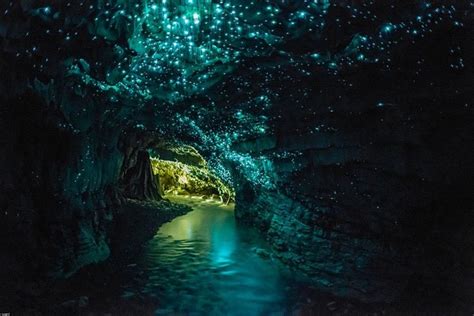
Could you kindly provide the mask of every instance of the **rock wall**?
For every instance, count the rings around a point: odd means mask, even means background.
[[[80,135],[60,130],[44,124],[45,118],[38,108],[42,106],[41,101],[31,96],[17,102],[8,110],[4,108],[1,125],[3,138],[1,171],[2,231],[2,241],[7,249],[6,253],[14,255],[16,261],[5,265],[5,273],[11,268],[40,275],[49,274],[57,276],[67,276],[86,264],[103,260],[109,255],[106,233],[116,207],[120,202],[120,194],[115,186],[122,161],[122,155],[114,144],[104,144],[97,135],[101,131],[89,131]]]
[[[473,157],[467,145],[473,141],[472,111],[465,103],[463,95],[453,95],[447,81],[446,86],[437,88],[436,95],[429,97],[430,91],[417,91],[422,97],[399,93],[396,105],[358,104],[343,91],[343,102],[333,103],[331,111],[317,105],[319,101],[323,105],[327,96],[313,96],[313,109],[319,109],[310,125],[323,126],[319,131],[302,132],[300,123],[308,117],[303,112],[283,112],[285,119],[279,122],[275,134],[235,144],[234,149],[238,152],[252,155],[256,161],[265,156],[256,166],[276,184],[271,188],[256,185],[243,166],[235,165],[236,197],[236,215],[242,221],[256,225],[264,232],[281,259],[310,275],[323,288],[330,289],[338,294],[354,296],[364,300],[385,301],[398,300],[415,292],[417,287],[425,289],[424,298],[432,294],[428,288],[447,297],[462,297],[467,303],[474,293],[470,290],[473,243],[472,232],[472,175]],[[351,112],[345,109],[352,106],[357,109]]]
[[[160,189],[159,178],[155,177],[147,148],[156,140],[152,135],[148,135],[141,133],[125,133],[119,146],[124,154],[124,160],[121,171],[120,184],[121,192],[128,198],[142,200],[161,200],[162,189]]]
[[[0,203],[2,255],[2,277],[14,279],[11,273],[21,273],[24,278],[48,275],[58,277],[69,276],[83,266],[106,259],[110,253],[108,232],[123,197],[118,184],[126,152],[133,149],[118,148],[123,130],[117,128],[132,111],[133,106],[118,107],[110,85],[96,86],[93,77],[112,85],[122,73],[116,68],[130,52],[127,39],[135,29],[126,16],[119,16],[111,21],[103,15],[114,14],[124,9],[133,12],[141,8],[124,1],[91,1],[87,4],[57,0],[46,2],[27,1],[1,2],[0,9],[3,13],[0,19],[0,125],[1,136],[0,161]]]

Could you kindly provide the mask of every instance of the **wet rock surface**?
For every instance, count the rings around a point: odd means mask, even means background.
[[[466,118],[454,109],[444,109],[444,104],[431,104],[430,110],[444,112],[442,116],[436,118],[431,114],[426,122],[421,118],[415,120],[408,132],[401,130],[411,112],[400,105],[395,109],[380,109],[365,113],[363,117],[334,114],[320,115],[320,121],[331,120],[339,129],[322,133],[290,136],[287,128],[270,144],[257,140],[245,143],[239,150],[246,150],[254,155],[290,150],[298,153],[290,159],[273,159],[270,163],[277,186],[273,188],[257,188],[242,177],[237,186],[236,214],[240,220],[252,223],[264,231],[282,260],[305,271],[320,285],[364,300],[391,301],[407,298],[414,288],[431,288],[420,296],[438,296],[444,299],[461,300],[468,305],[472,294],[467,288],[472,279],[469,272],[471,247],[469,206],[471,198],[466,186],[468,182],[464,167],[471,165],[468,151],[459,155],[470,129],[466,121],[453,129],[443,123],[446,114],[461,122]],[[370,117],[381,123],[375,128],[367,127],[363,121]]]
[[[110,252],[108,241],[113,218],[123,198],[117,186],[124,155],[116,146],[121,133],[113,124],[95,123],[110,121],[106,118],[112,108],[102,100],[92,97],[95,93],[80,82],[78,70],[104,78],[116,62],[123,57],[118,52],[125,52],[124,39],[134,30],[124,23],[112,24],[84,18],[88,13],[98,17],[105,8],[100,4],[89,12],[85,5],[74,7],[64,1],[54,1],[48,4],[22,1],[0,4],[1,11],[5,13],[0,20],[1,38],[1,53],[0,106],[1,153],[0,172],[2,251],[5,250],[3,273],[7,276],[25,271],[32,276],[68,277],[85,265],[106,260]],[[84,50],[82,43],[87,42],[88,49]],[[97,42],[88,41],[95,35]],[[72,36],[79,42],[70,42]],[[101,64],[98,68],[90,66]]]
[[[155,235],[156,231],[161,225],[189,212],[191,208],[184,205],[174,204],[166,200],[156,201],[143,201],[127,199],[119,208],[115,221],[114,227],[110,233],[110,255],[99,262],[80,269],[75,275],[68,279],[35,278],[32,282],[28,276],[16,277],[14,281],[8,284],[9,278],[4,278],[4,286],[0,292],[0,306],[13,314],[38,315],[77,315],[88,314],[92,310],[102,310],[105,305],[112,313],[121,315],[127,312],[139,313],[146,311],[146,307],[132,304],[127,308],[128,302],[120,302],[117,298],[120,294],[122,282],[129,276],[125,272],[141,251],[144,244]],[[137,225],[142,229],[138,230],[134,229]],[[146,312],[151,314],[151,309]]]

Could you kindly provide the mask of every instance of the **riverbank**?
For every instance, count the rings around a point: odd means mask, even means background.
[[[115,221],[110,241],[111,255],[105,262],[85,267],[70,278],[61,280],[47,280],[21,281],[17,287],[2,295],[1,304],[2,310],[13,314],[30,315],[80,315],[91,310],[100,310],[102,306],[114,306],[112,314],[126,315],[127,311],[122,308],[133,308],[133,313],[140,312],[143,307],[130,304],[126,307],[115,304],[120,293],[121,280],[127,277],[127,267],[140,252],[144,243],[152,238],[161,225],[189,212],[193,209],[189,206],[176,204],[167,200],[155,201],[142,201],[127,199],[120,208]]]

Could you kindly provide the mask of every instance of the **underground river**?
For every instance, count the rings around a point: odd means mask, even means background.
[[[348,302],[320,292],[311,287],[309,280],[286,267],[273,257],[270,248],[254,228],[238,224],[235,219],[233,205],[225,205],[219,202],[192,197],[173,196],[168,198],[173,202],[192,206],[193,211],[161,226],[154,238],[145,245],[140,255],[127,268],[126,274],[129,276],[121,286],[121,301],[140,305],[143,313],[153,315],[321,315],[337,311],[343,313],[366,308],[354,302]]]
[[[294,310],[298,304],[298,298],[306,286],[301,280],[271,257],[269,249],[265,242],[257,235],[254,229],[236,224],[233,206],[191,197],[171,197],[172,202],[187,204],[193,207],[193,211],[170,222],[163,225],[152,240],[148,242],[142,253],[137,259],[136,265],[132,264],[129,268],[136,271],[136,276],[129,284],[125,285],[122,297],[126,299],[143,298],[160,300],[156,314],[180,314],[223,315],[227,314],[244,315],[261,315],[280,314]]]

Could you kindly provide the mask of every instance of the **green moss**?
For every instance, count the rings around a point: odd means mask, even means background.
[[[161,188],[165,194],[198,195],[205,197],[219,197],[222,201],[227,203],[234,200],[235,195],[234,190],[227,185],[215,175],[205,166],[197,166],[189,165],[176,161],[170,161],[153,158],[151,160],[154,175],[158,177]]]

